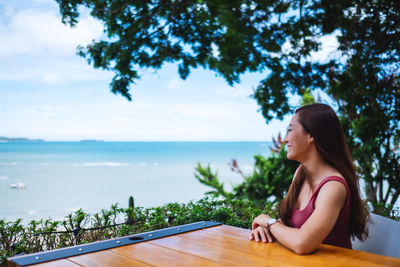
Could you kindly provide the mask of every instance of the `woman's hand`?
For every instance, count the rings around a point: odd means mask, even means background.
[[[254,219],[252,223],[252,230],[256,229],[258,226],[262,226],[263,227],[268,228],[268,222],[271,218],[271,217],[265,214],[261,214]]]
[[[269,230],[268,223],[268,222],[271,218],[271,217],[265,214],[261,214],[254,219],[252,223],[252,230],[249,237],[250,240],[254,240],[258,242],[261,240],[263,242],[273,242],[274,239],[272,235]]]
[[[257,242],[261,241],[260,240],[264,243],[268,242],[272,242],[274,241],[273,237],[268,228],[262,227],[263,226],[258,226],[258,227],[252,230],[250,234],[249,239],[252,240],[254,239]]]

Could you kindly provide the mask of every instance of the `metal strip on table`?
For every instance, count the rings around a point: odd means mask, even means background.
[[[59,249],[20,256],[9,258],[9,260],[21,266],[23,266],[45,262],[84,254],[118,247],[138,243],[179,234],[220,225],[222,224],[218,222],[202,221],[199,222],[168,228],[158,230],[109,240],[101,241]]]

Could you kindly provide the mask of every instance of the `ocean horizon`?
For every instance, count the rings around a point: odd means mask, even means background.
[[[248,141],[234,142],[200,141],[196,142],[184,141],[125,142],[84,140],[77,142],[70,141],[20,142],[0,142],[0,219],[13,220],[21,218],[26,222],[33,219],[61,219],[80,208],[89,213],[95,213],[108,208],[117,202],[121,207],[127,207],[129,197],[134,196],[135,206],[152,207],[174,202],[184,203],[201,199],[210,188],[199,183],[194,176],[196,164],[210,165],[224,183],[227,190],[231,189],[233,185],[240,183],[243,178],[238,174],[231,171],[228,163],[235,158],[244,173],[249,174],[253,171],[254,155],[270,156],[271,142],[258,142]],[[24,189],[17,189],[19,185],[24,185]]]

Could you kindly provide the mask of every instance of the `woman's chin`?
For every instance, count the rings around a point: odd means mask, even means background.
[[[294,155],[293,157],[292,153],[287,153],[287,159],[291,160],[295,160]]]

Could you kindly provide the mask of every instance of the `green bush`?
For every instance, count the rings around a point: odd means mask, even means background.
[[[198,201],[185,204],[173,203],[151,208],[136,207],[120,208],[117,204],[112,205],[110,209],[101,211],[92,215],[86,213],[81,209],[67,216],[62,221],[42,220],[32,220],[25,226],[20,218],[14,222],[8,222],[0,219],[0,247],[1,265],[5,266],[5,259],[20,253],[32,253],[92,242],[175,226],[201,221],[217,221],[229,225],[250,229],[253,219],[261,213],[276,214],[275,205],[269,205],[263,208],[258,207],[252,201],[227,199],[221,200],[207,197]],[[124,224],[132,220],[133,224]],[[104,226],[112,226],[104,229],[100,228]],[[58,231],[61,233],[49,233]]]
[[[379,215],[395,220],[400,221],[400,212],[399,208],[397,208],[390,204],[386,204],[381,202],[377,203],[372,203],[372,208],[373,212]]]
[[[228,192],[224,190],[224,185],[218,178],[217,172],[213,173],[210,166],[205,167],[198,163],[195,169],[195,177],[199,182],[214,189],[206,193],[215,197],[221,196],[227,199],[244,199],[252,201],[261,207],[271,202],[275,204],[283,198],[289,187],[296,169],[298,167],[298,163],[287,159],[285,150],[282,146],[278,151],[267,158],[260,155],[254,156],[255,160],[254,169],[253,173],[249,175],[244,175],[235,161],[234,160],[231,166],[233,171],[237,172],[243,176],[243,182],[233,187],[233,192]]]

